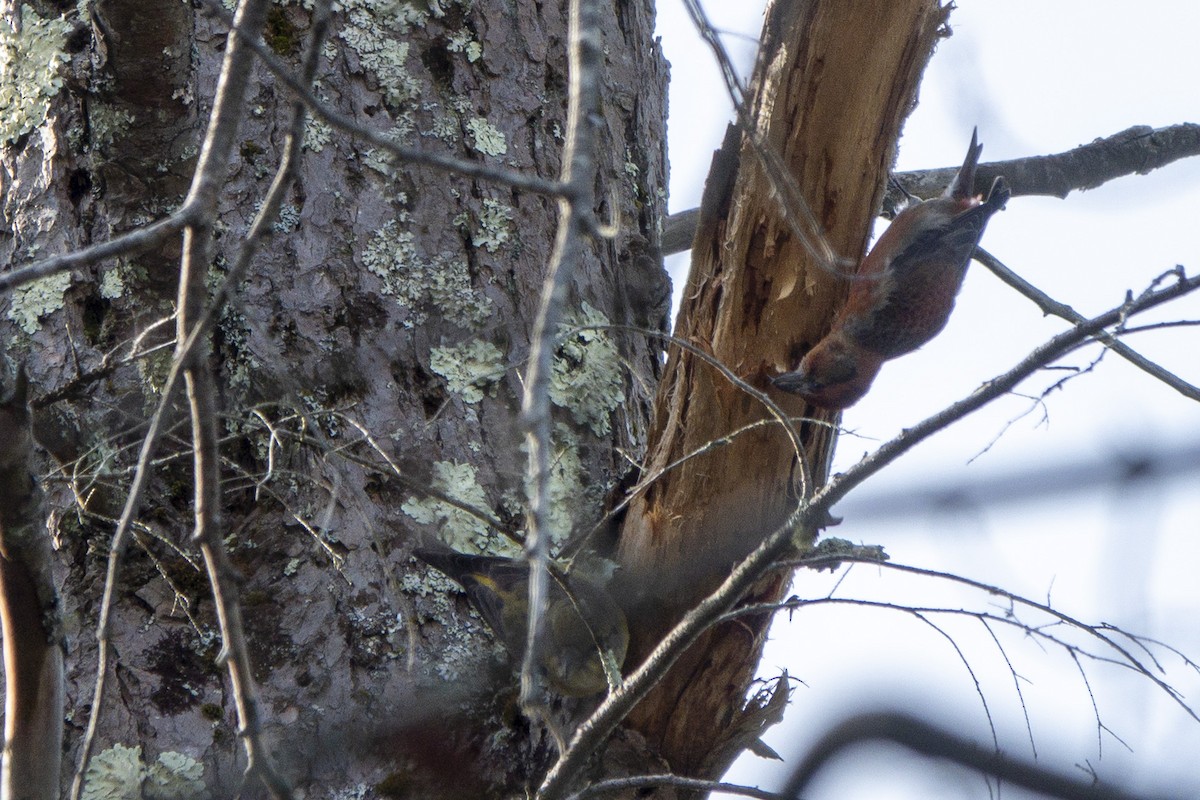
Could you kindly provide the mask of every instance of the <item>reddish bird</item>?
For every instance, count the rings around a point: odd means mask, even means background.
[[[970,260],[991,215],[1004,207],[1012,192],[1002,177],[997,177],[985,201],[972,193],[981,146],[975,131],[963,165],[941,197],[912,204],[897,216],[861,263],[846,302],[835,319],[831,332],[805,355],[797,370],[776,376],[772,382],[777,388],[800,395],[813,405],[832,410],[848,408],[864,396],[884,362],[917,349],[934,337],[946,324]]]

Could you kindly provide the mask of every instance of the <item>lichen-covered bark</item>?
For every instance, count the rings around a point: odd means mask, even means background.
[[[835,0],[777,1],[768,8],[752,110],[762,137],[781,157],[836,255],[854,260],[861,256],[895,150],[894,144],[943,20],[943,11],[932,1],[840,3]],[[783,220],[775,191],[749,145],[733,130],[715,160],[705,193],[677,335],[705,346],[737,375],[764,390],[770,376],[787,369],[826,332],[848,284],[833,271],[817,266]],[[718,585],[734,561],[747,553],[795,507],[798,471],[795,456],[781,427],[764,425],[675,469],[631,506],[621,537],[621,559],[639,593],[634,654],[645,653],[689,606]],[[760,654],[769,619],[766,615],[717,627],[692,648],[631,717],[633,726],[657,747],[676,772],[717,777],[744,741],[742,701]],[[765,409],[692,355],[671,349],[657,401],[647,469],[652,472],[745,425],[768,417]],[[832,446],[831,416],[778,392],[774,397],[787,413],[819,420],[800,429],[815,482],[822,482]],[[787,586],[787,575],[764,578],[752,600],[779,598]]]
[[[437,537],[462,550],[512,552],[513,544],[467,512],[420,491],[426,485],[519,528],[525,466],[516,419],[529,334],[557,216],[554,200],[479,180],[410,168],[314,119],[296,184],[269,241],[216,329],[215,346],[224,419],[223,490],[231,558],[244,577],[242,601],[271,744],[287,777],[315,795],[358,787],[435,797],[448,785],[518,793],[546,758],[546,743],[512,713],[507,669],[454,586],[408,558],[418,537]],[[81,270],[0,299],[0,335],[6,358],[29,363],[37,438],[50,456],[41,466],[54,517],[68,646],[68,755],[91,712],[102,714],[97,775],[171,774],[180,791],[227,791],[239,781],[242,758],[207,589],[190,543],[188,428],[177,423],[164,446],[123,575],[114,624],[115,683],[104,709],[89,709],[95,652],[93,633],[105,552],[142,427],[167,366],[169,349],[144,355],[174,328],[162,324],[134,346],[133,338],[172,311],[180,247],[174,242],[105,271]],[[48,70],[61,79],[40,120],[0,148],[4,192],[0,252],[10,265],[98,240],[170,212],[186,192],[226,38],[220,24],[187,5],[102,1],[62,16]],[[453,0],[407,3],[352,0],[341,3],[315,91],[335,111],[413,146],[554,179],[558,175],[566,106],[566,3]],[[665,197],[665,64],[653,39],[649,0],[615,0],[606,7],[604,92],[597,213],[620,230],[591,249],[573,285],[568,318],[582,324],[663,325],[665,293],[655,250]],[[558,533],[594,524],[610,491],[643,447],[659,364],[657,341],[589,330],[565,341],[554,377]],[[213,282],[219,280],[271,179],[292,97],[259,68],[222,196]],[[302,3],[275,7],[265,40],[295,68],[311,18]],[[63,13],[58,4],[25,4],[25,29]]]

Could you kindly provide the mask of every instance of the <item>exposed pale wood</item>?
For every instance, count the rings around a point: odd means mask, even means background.
[[[49,538],[41,521],[41,495],[30,474],[32,445],[25,378],[22,370],[12,391],[7,391],[0,372],[0,462],[0,628],[3,634],[5,701],[4,747],[0,772],[0,800],[50,800],[59,796],[58,776],[61,759],[63,724],[63,653],[50,627],[54,619],[54,590],[49,568]]]

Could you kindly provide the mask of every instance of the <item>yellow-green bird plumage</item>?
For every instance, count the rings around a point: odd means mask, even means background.
[[[539,664],[549,686],[561,695],[577,697],[593,695],[608,688],[602,653],[610,656],[618,667],[622,664],[628,647],[629,637],[625,615],[603,588],[577,576],[567,576],[551,565],[545,618],[544,641],[539,651]],[[529,569],[525,563],[505,558],[464,554],[449,550],[416,549],[415,556],[450,577],[463,587],[470,602],[505,645],[513,661],[520,660],[524,651],[527,630]]]

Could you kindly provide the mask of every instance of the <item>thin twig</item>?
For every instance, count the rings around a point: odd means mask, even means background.
[[[598,781],[570,796],[569,800],[580,800],[615,792],[661,786],[700,792],[707,794],[717,792],[767,800],[785,800],[783,795],[750,786],[692,778],[669,774],[624,777]]]
[[[737,435],[767,424],[780,425],[788,437],[798,464],[797,496],[806,497],[812,493],[811,471],[808,466],[802,441],[794,419],[790,417],[767,395],[738,376],[718,358],[688,341],[676,336],[656,330],[634,326],[614,324],[598,324],[573,327],[564,333],[564,337],[583,330],[607,330],[638,334],[657,339],[676,346],[712,367],[737,389],[748,395],[767,410],[772,419],[756,421],[706,443],[639,481],[638,485],[631,489],[621,503],[612,509],[594,526],[582,535],[565,543],[561,551],[563,556],[569,558],[582,547],[589,537],[601,530],[608,520],[620,511],[663,476],[691,459],[731,442]],[[803,418],[799,421],[820,425],[830,424],[820,420]]]
[[[1180,267],[1167,273],[1176,279],[1174,284],[1161,289],[1154,289],[1054,337],[1034,350],[1013,368],[983,384],[970,395],[904,431],[840,475],[836,476],[817,493],[813,500],[832,505],[865,480],[930,436],[1012,390],[1025,379],[1109,326],[1116,324],[1129,315],[1143,312],[1186,295],[1200,288],[1200,277],[1187,277]]]
[[[1022,676],[1018,673],[1000,639],[989,623],[989,620],[983,619],[981,623],[993,641],[1005,662],[1013,681],[1014,687],[1023,713],[1024,721],[1033,757],[1037,760],[1037,749],[1027,703],[1021,685]]]
[[[401,145],[383,134],[362,126],[331,109],[314,94],[311,88],[296,78],[289,69],[260,39],[247,42],[265,66],[317,116],[332,126],[388,152],[401,161],[554,197],[562,196],[564,189],[562,184],[539,177]],[[105,261],[116,257],[138,254],[158,245],[172,235],[180,232],[192,221],[195,208],[185,205],[168,217],[111,239],[73,252],[55,256],[0,274],[0,293],[39,279],[78,267],[95,265],[101,270],[112,268]],[[220,0],[199,0],[207,12],[230,26],[234,16],[220,4]]]
[[[383,449],[363,424],[348,415],[328,412],[355,428],[363,436],[362,440],[383,459],[387,466],[387,470],[380,469],[378,466],[364,460],[355,462],[364,466],[368,465],[385,475],[389,474],[404,486],[465,512],[495,529],[517,544],[524,544],[524,539],[488,511],[460,500],[431,486],[412,479],[404,475],[399,466]]]
[[[610,693],[595,711],[579,725],[566,749],[546,776],[536,796],[540,800],[556,800],[562,796],[591,756],[635,705],[647,695],[658,681],[700,634],[718,620],[774,563],[791,544],[793,530],[809,530],[827,507],[802,500],[788,518],[742,561],[734,567],[731,573],[717,589],[694,606],[675,627],[668,632],[643,662],[626,677],[621,687]]]
[[[243,110],[241,106],[252,70],[253,58],[245,44],[246,38],[257,37],[266,19],[267,2],[248,0],[240,4],[215,98],[212,119],[190,194],[204,211],[199,220],[185,230],[177,310],[177,360],[183,364],[192,424],[194,504],[195,527],[193,536],[203,555],[223,646],[217,663],[227,666],[247,759],[246,777],[260,777],[275,800],[291,798],[290,788],[275,769],[262,739],[256,692],[252,680],[232,567],[228,562],[222,542],[220,471],[217,438],[217,400],[211,362],[211,343],[207,335],[195,340],[196,346],[186,349],[203,317],[207,295],[206,272],[211,261],[212,237],[218,187],[224,178],[223,165],[229,154]],[[273,183],[268,197],[277,191]]]
[[[227,666],[247,758],[246,779],[259,779],[275,800],[289,800],[292,796],[291,787],[275,766],[263,737],[261,707],[258,699],[240,605],[236,574],[225,551],[221,521],[220,462],[218,451],[218,412],[214,377],[207,335],[185,361],[193,428],[196,540],[204,557],[222,639],[222,654]],[[306,112],[303,102],[293,103],[292,116],[282,157],[273,180],[223,286],[232,292],[229,277],[245,272],[261,239],[274,220],[293,181],[302,146]],[[218,86],[218,104],[232,103],[224,129],[217,123],[212,148],[215,158],[227,159],[242,111],[241,105],[253,60],[245,50],[247,40],[256,39],[266,16],[266,2],[254,10],[254,19],[237,20],[232,48],[239,51],[226,59],[231,79]],[[200,317],[207,291],[205,273],[211,241],[211,226],[207,224],[187,229],[181,273],[178,341],[194,340],[191,317]],[[310,85],[315,75],[330,16],[332,0],[324,0],[314,5],[312,31],[302,67],[303,83]],[[215,180],[210,193],[203,194],[207,206],[216,212]],[[220,120],[222,114],[214,107],[214,119]],[[203,183],[193,189],[203,192]]]
[[[974,257],[1001,280],[1037,305],[1044,314],[1057,316],[1075,325],[1083,323],[1086,319],[1070,306],[1054,300],[1015,273],[994,256],[982,248],[977,247]],[[1185,381],[1139,353],[1106,331],[1100,331],[1095,338],[1108,348],[1135,366],[1171,387],[1189,399],[1200,401],[1200,388]]]
[[[911,611],[915,617],[933,629],[947,641],[956,654],[966,670],[972,682],[976,694],[979,698],[985,714],[995,750],[999,750],[1000,746],[998,734],[992,713],[980,681],[969,661],[959,644],[952,635],[928,618],[922,610]]]
[[[520,705],[528,716],[548,720],[536,674],[548,584],[551,460],[549,388],[556,339],[571,276],[583,256],[584,244],[598,228],[593,217],[596,129],[600,113],[600,90],[599,75],[603,57],[598,0],[570,0],[568,50],[569,92],[566,136],[564,141],[562,182],[568,191],[559,199],[559,220],[555,244],[542,290],[540,305],[531,336],[530,356],[521,414],[528,450],[528,525],[525,547],[530,566],[528,634],[521,669]]]
[[[267,222],[264,210],[278,211],[287,182],[279,176],[289,175],[302,138],[293,134],[303,129],[303,107],[294,114],[288,151],[236,261],[207,307],[202,304],[207,294],[204,278],[217,193],[223,180],[243,109],[242,104],[252,65],[245,45],[259,37],[266,15],[266,0],[242,0],[238,8],[225,56],[207,132],[187,199],[180,213],[188,225],[185,235],[178,308],[176,353],[159,402],[143,440],[137,466],[123,512],[111,542],[100,614],[97,626],[98,659],[92,709],[71,791],[72,800],[80,800],[107,683],[112,603],[132,521],[138,512],[150,461],[157,445],[162,419],[173,396],[181,373],[194,367],[216,315],[249,262]],[[244,715],[241,721],[253,767],[276,798],[290,797],[290,791],[258,744],[257,720],[249,727]],[[314,41],[327,25],[328,2],[322,2],[314,10]],[[320,51],[319,42],[306,56],[306,73],[313,74]],[[203,386],[188,387],[203,393]]]
[[[191,220],[195,209],[186,204],[169,217],[120,235],[115,238],[68,253],[54,256],[0,274],[0,293],[33,281],[75,268],[96,265],[106,269],[102,262],[109,259],[141,253],[160,244],[181,231]]]
[[[76,376],[65,383],[32,399],[30,404],[33,409],[41,409],[84,390],[87,386],[108,376],[121,367],[147,357],[157,352],[174,346],[175,342],[173,338],[142,350],[141,346],[144,339],[155,330],[174,320],[172,315],[153,322],[131,339],[125,340],[111,348],[102,355],[99,365],[85,371],[77,371]],[[129,344],[129,353],[123,357],[116,358],[118,351]]]
[[[992,585],[961,576],[914,566],[885,562],[881,567],[898,571],[944,579],[975,588],[1046,614],[1071,627],[1087,633],[1121,656],[1128,667],[1154,682],[1196,720],[1200,722],[1200,716],[1186,705],[1178,691],[1163,681],[1126,648],[1122,646],[1104,633],[1105,627],[1091,625],[1055,609],[1048,602],[1041,603]],[[1122,635],[1130,638],[1144,648],[1140,640],[1123,631],[1119,631]]]

